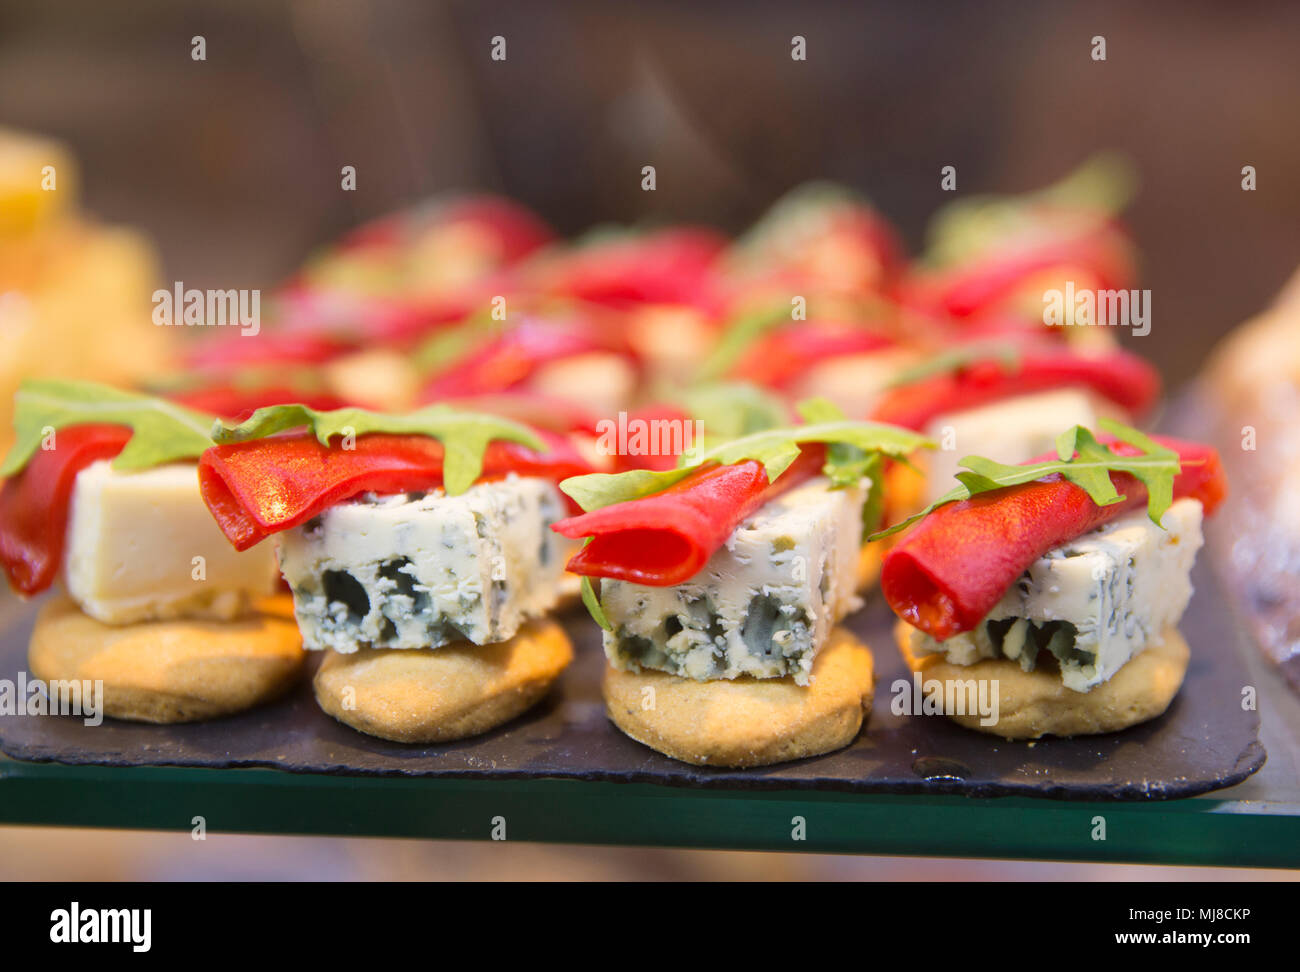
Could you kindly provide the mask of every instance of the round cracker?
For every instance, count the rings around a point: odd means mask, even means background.
[[[997,683],[998,719],[994,725],[980,725],[980,714],[948,715],[958,724],[1010,740],[1035,739],[1048,735],[1065,737],[1115,732],[1152,719],[1164,713],[1182,684],[1189,660],[1189,647],[1179,632],[1172,626],[1164,632],[1161,640],[1151,644],[1132,658],[1107,681],[1082,694],[1066,687],[1055,668],[1041,668],[1025,673],[1017,662],[1009,659],[986,659],[968,666],[950,664],[941,654],[914,656],[911,649],[912,626],[900,620],[895,630],[898,647],[908,667],[928,679],[961,681],[989,679]]]
[[[655,750],[688,763],[737,768],[773,764],[826,753],[847,746],[855,739],[871,709],[874,682],[873,657],[868,647],[843,628],[835,628],[815,659],[811,685],[802,688],[790,678],[756,679],[747,676],[729,680],[699,681],[650,670],[635,673],[607,667],[602,690],[610,720],[628,736]]]
[[[387,740],[408,743],[437,743],[473,736],[510,721],[538,702],[573,659],[572,645],[562,628],[551,620],[526,625],[512,640],[482,647],[462,641],[434,649],[362,649],[346,655],[328,651],[313,681],[317,702],[326,713],[358,731]]]
[[[304,654],[289,595],[278,595],[259,601],[256,612],[236,620],[162,620],[110,626],[85,615],[69,596],[52,597],[40,610],[29,647],[29,665],[33,674],[44,681],[85,680],[103,682],[103,714],[114,718],[151,723],[178,723],[207,719],[243,711],[279,696],[291,686],[303,668]]]

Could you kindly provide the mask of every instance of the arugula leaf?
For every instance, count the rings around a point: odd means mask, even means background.
[[[1178,453],[1161,445],[1139,431],[1110,419],[1101,418],[1099,424],[1119,440],[1141,450],[1137,456],[1119,456],[1109,447],[1098,442],[1093,433],[1083,426],[1075,426],[1059,435],[1056,442],[1058,458],[1028,465],[1008,465],[978,456],[966,456],[959,461],[968,471],[956,473],[959,484],[920,512],[870,536],[869,540],[877,540],[903,530],[945,504],[970,498],[977,494],[1031,482],[1054,473],[1084,489],[1096,505],[1103,506],[1122,502],[1126,497],[1119,494],[1110,478],[1111,471],[1132,474],[1145,485],[1148,493],[1147,515],[1158,526],[1173,500],[1173,483],[1181,468]]]
[[[1020,348],[1007,342],[980,342],[953,349],[935,355],[895,374],[884,387],[891,389],[909,385],[939,374],[958,371],[976,362],[989,359],[997,359],[1005,371],[1015,370],[1020,364]]]
[[[489,311],[484,311],[470,317],[463,322],[449,327],[439,329],[411,352],[410,360],[418,374],[425,376],[436,373],[499,335],[503,329],[503,322],[494,319]]]
[[[214,417],[159,398],[121,390],[97,383],[56,380],[28,380],[21,385],[15,397],[15,423],[16,440],[0,468],[0,477],[9,477],[22,470],[41,445],[46,428],[59,429],[75,425],[106,424],[130,427],[133,434],[124,449],[113,461],[113,469],[132,471],[179,460],[195,458],[213,444],[208,433]]]
[[[827,461],[823,471],[831,481],[831,488],[844,488],[855,485],[865,478],[869,479],[870,485],[863,506],[863,540],[878,526],[884,511],[884,461],[881,452],[866,452],[848,443],[831,443],[827,449]],[[844,418],[843,411],[825,398],[814,398],[798,403],[797,410],[806,422],[836,421]]]
[[[444,487],[448,495],[458,495],[468,489],[481,474],[484,452],[493,439],[514,442],[538,451],[544,451],[545,445],[537,435],[521,424],[491,415],[455,409],[445,405],[433,405],[406,414],[387,414],[356,408],[319,411],[300,404],[268,406],[257,410],[244,422],[231,426],[218,421],[213,427],[212,439],[219,444],[233,443],[266,437],[293,428],[307,427],[321,444],[328,446],[332,437],[376,433],[423,435],[438,439],[444,447]]]
[[[862,509],[863,530],[861,539],[864,544],[882,521],[885,509],[884,456],[880,453],[871,453],[861,468],[861,475],[868,478],[871,484]]]
[[[581,579],[581,598],[593,619],[604,629],[608,631],[613,631],[613,627],[606,614],[600,601],[599,596],[595,591],[590,577],[584,575]]]
[[[971,259],[1019,233],[1031,232],[1044,212],[1053,213],[1063,209],[1094,213],[1098,221],[1117,214],[1131,202],[1137,188],[1137,173],[1131,161],[1123,155],[1103,152],[1093,155],[1078,168],[1051,186],[1018,195],[988,195],[968,196],[946,205],[936,214],[927,230],[927,250],[920,262],[932,268],[953,265]]]
[[[807,423],[835,422],[845,420],[846,416],[842,409],[823,396],[818,396],[797,402],[795,408],[801,419]]]
[[[849,187],[829,181],[812,181],[796,186],[777,200],[748,231],[735,241],[735,252],[744,255],[785,244],[791,238],[821,236],[837,214],[848,208],[869,205],[866,198]]]
[[[783,323],[792,320],[790,305],[778,306],[744,313],[726,324],[723,335],[701,365],[697,373],[697,380],[710,381],[720,379],[737,363],[751,346],[767,333]]]
[[[696,386],[676,396],[677,400],[692,419],[701,421],[705,434],[710,441],[723,441],[784,424],[788,418],[786,406],[780,399],[756,385],[740,382]]]
[[[559,487],[586,512],[657,493],[682,480],[698,467],[711,463],[730,465],[749,460],[762,461],[769,481],[774,481],[797,458],[801,443],[847,444],[865,452],[877,452],[899,457],[922,447],[934,448],[933,442],[911,431],[886,424],[841,419],[765,430],[705,449],[693,449],[681,457],[677,468],[663,471],[635,470],[612,474],[599,473],[573,477],[562,482]],[[811,414],[826,414],[822,405],[804,403],[803,407],[812,409]]]
[[[660,471],[646,470],[631,470],[615,474],[597,473],[571,477],[560,482],[560,489],[587,512],[617,503],[637,499],[663,491],[683,479],[692,472],[694,467],[680,467],[669,470]]]
[[[830,479],[832,488],[843,488],[854,485],[860,481],[874,453],[868,453],[848,443],[836,442],[828,445],[823,473]],[[841,409],[823,396],[797,402],[796,409],[803,421],[810,424],[843,421],[846,417]]]

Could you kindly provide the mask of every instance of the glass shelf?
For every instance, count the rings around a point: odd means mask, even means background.
[[[722,790],[549,779],[481,780],[297,774],[267,769],[120,768],[24,762],[0,757],[0,823],[189,831],[201,815],[208,831],[487,840],[504,817],[506,839],[550,842],[818,852],[1300,868],[1300,703],[1254,648],[1243,646],[1251,680],[1257,686],[1267,763],[1255,776],[1232,788],[1193,799],[1136,803],[1088,803],[1026,798],[974,799],[957,796],[856,795],[835,792]]]

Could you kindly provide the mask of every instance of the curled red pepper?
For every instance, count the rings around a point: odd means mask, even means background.
[[[458,362],[441,370],[421,391],[420,402],[434,402],[516,390],[545,365],[583,354],[602,352],[618,354],[636,360],[627,346],[612,336],[579,322],[547,322],[528,319],[471,351]]]
[[[1129,474],[1113,472],[1110,477],[1124,501],[1098,507],[1084,489],[1056,475],[1022,485],[1004,488],[940,507],[920,522],[885,556],[880,583],[886,600],[899,617],[940,641],[976,627],[1024,571],[1043,554],[1147,503],[1146,486]],[[1183,466],[1174,483],[1173,498],[1191,497],[1200,501],[1209,516],[1227,494],[1227,484],[1217,452],[1208,446],[1158,436],[1155,441],[1178,452]],[[1119,455],[1137,454],[1132,446],[1110,443]]]
[[[5,481],[0,491],[0,559],[11,586],[21,594],[30,596],[48,588],[61,568],[73,490],[77,475],[93,462],[117,456],[131,438],[131,429],[125,426],[103,425],[77,425],[55,432],[55,449],[39,449],[19,473]]]
[[[166,397],[187,407],[226,419],[241,421],[258,408],[276,405],[298,403],[319,410],[333,410],[353,404],[327,392],[306,392],[289,386],[273,385],[246,387],[233,383],[215,383],[169,393]]]
[[[960,319],[989,310],[1008,298],[1039,273],[1058,268],[1076,268],[1091,275],[1099,291],[1127,287],[1135,277],[1133,258],[1126,234],[1116,221],[1108,221],[1089,231],[1067,236],[1055,236],[1028,246],[1012,246],[950,270],[916,277],[904,284],[904,301],[915,308],[935,310]]]
[[[762,338],[747,350],[731,371],[731,376],[771,388],[783,388],[804,375],[807,370],[820,362],[849,355],[873,353],[895,345],[891,339],[853,325],[819,321],[793,326],[787,325]]]
[[[236,550],[245,550],[272,534],[298,526],[331,506],[364,493],[392,494],[440,487],[443,483],[443,445],[434,438],[416,435],[366,434],[355,439],[355,448],[322,445],[312,434],[301,432],[211,447],[199,459],[199,490],[220,528]],[[511,472],[556,480],[592,471],[565,439],[543,433],[549,451],[541,454],[513,442],[493,441],[486,450],[479,482],[502,478]]]
[[[761,463],[750,460],[731,465],[705,465],[660,493],[594,510],[556,523],[552,528],[570,539],[593,538],[569,562],[566,569],[577,574],[623,580],[653,586],[670,586],[690,580],[726,541],[738,525],[773,498],[820,473],[826,457],[823,445],[805,447],[796,461],[771,484]]]
[[[1069,387],[1090,389],[1123,408],[1130,417],[1139,418],[1148,412],[1159,396],[1161,385],[1158,373],[1144,359],[1120,350],[1099,356],[1084,356],[1064,350],[1027,351],[1016,362],[982,360],[950,372],[936,375],[889,390],[872,412],[872,419],[922,431],[936,416],[977,407],[1016,396]]]

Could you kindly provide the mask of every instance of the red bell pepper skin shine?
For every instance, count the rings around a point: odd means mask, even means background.
[[[628,581],[651,586],[672,586],[688,580],[700,570],[740,524],[770,500],[818,474],[826,459],[824,446],[804,447],[798,459],[771,484],[761,463],[752,459],[732,465],[706,465],[667,489],[653,495],[601,508],[554,524],[553,529],[570,539],[594,538],[566,564],[571,573]]]
[[[200,492],[222,531],[237,550],[246,550],[270,535],[300,525],[331,506],[364,493],[392,494],[442,487],[444,446],[433,438],[417,435],[366,434],[357,438],[353,449],[321,445],[313,435],[304,432],[211,447],[199,459]],[[515,443],[495,441],[488,445],[479,482],[502,478],[510,472],[556,480],[593,471],[561,437],[543,435],[551,450],[541,454]]]
[[[122,451],[133,433],[129,427],[108,425],[78,425],[59,430],[55,433],[55,449],[38,450],[19,473],[5,481],[0,492],[0,560],[12,588],[26,596],[37,594],[50,586],[61,568],[73,489],[78,474],[93,462],[114,457]]]
[[[1070,387],[1090,389],[1121,407],[1136,419],[1147,413],[1159,396],[1161,385],[1158,373],[1143,359],[1125,352],[1115,352],[1093,358],[1065,352],[1041,352],[1026,355],[1010,368],[997,361],[981,361],[958,371],[939,375],[893,389],[882,398],[871,418],[920,431],[937,416],[978,407],[1012,397]]]
[[[1107,506],[1097,506],[1084,489],[1055,475],[1036,481],[983,494],[938,508],[913,528],[884,558],[880,585],[887,601],[899,617],[940,641],[972,629],[988,614],[1019,576],[1041,555],[1147,503],[1146,486],[1127,473],[1111,473],[1111,479],[1124,501]],[[1178,452],[1183,466],[1174,483],[1173,498],[1193,497],[1202,503],[1206,515],[1211,515],[1228,492],[1218,453],[1208,446],[1156,436],[1157,442]],[[1131,446],[1111,444],[1119,455],[1137,454]]]

